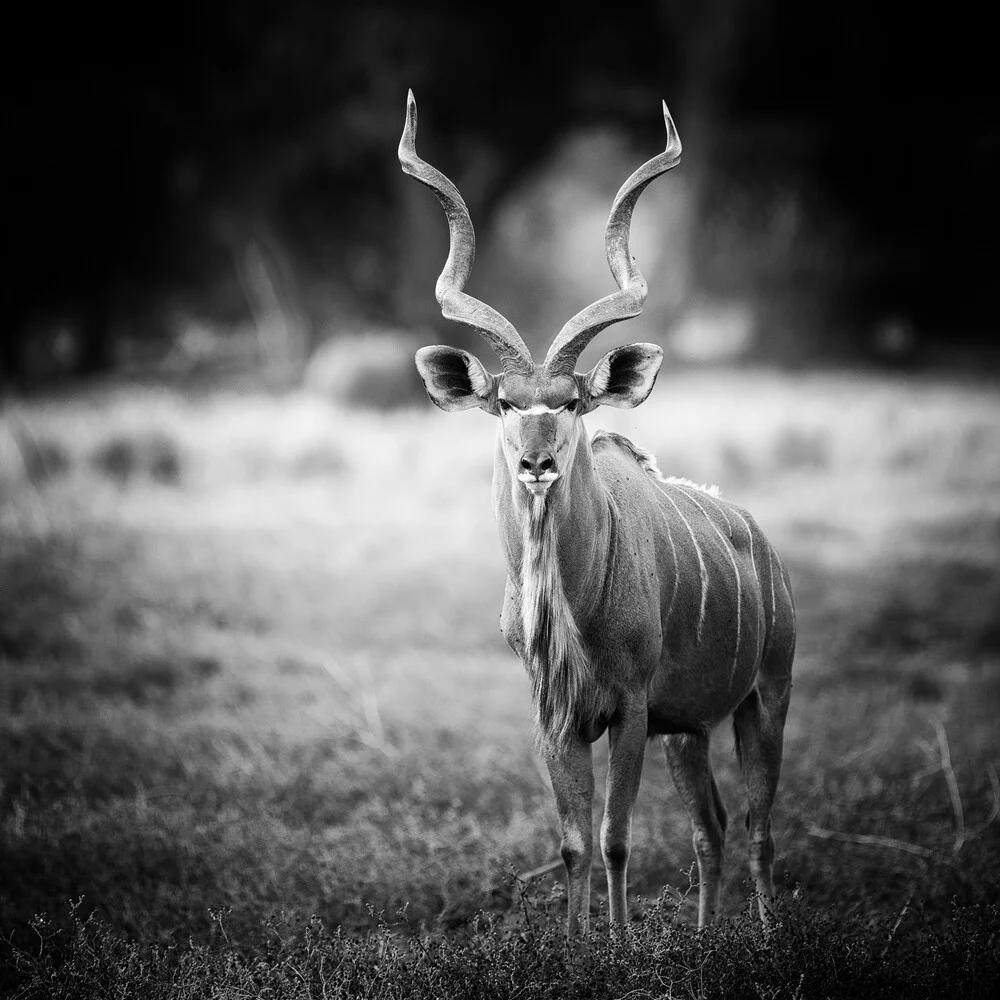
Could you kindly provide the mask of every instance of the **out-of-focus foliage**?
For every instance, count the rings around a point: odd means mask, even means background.
[[[200,4],[181,0],[150,29],[146,15],[37,8],[22,38],[36,52],[35,67],[5,97],[10,201],[4,227],[12,248],[0,368],[38,373],[107,367],[120,337],[173,337],[167,318],[180,306],[205,318],[240,324],[252,310],[237,280],[248,245],[269,244],[286,263],[311,344],[362,318],[408,326],[438,321],[430,290],[440,254],[427,252],[427,193],[404,181],[394,158],[407,86],[416,90],[426,122],[420,148],[459,182],[482,237],[564,138],[596,126],[617,128],[631,163],[662,142],[657,100],[667,97],[685,140],[686,220],[674,244],[688,271],[688,300],[755,299],[778,356],[819,342],[868,345],[873,329],[894,319],[922,332],[992,327],[991,284],[995,272],[997,133],[988,95],[988,36],[949,11],[930,19],[901,4],[848,2],[812,9],[783,0],[640,1],[606,14],[589,8],[568,15],[519,0],[482,4],[247,0]]]

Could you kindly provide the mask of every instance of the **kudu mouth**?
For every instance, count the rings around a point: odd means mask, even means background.
[[[518,474],[517,478],[526,488],[531,493],[536,496],[544,495],[556,480],[560,478],[561,473],[556,471],[547,471],[536,475],[530,472],[525,472]]]

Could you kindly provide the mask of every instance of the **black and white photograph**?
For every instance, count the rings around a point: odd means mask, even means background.
[[[176,0],[171,5],[38,4],[7,13],[3,97],[4,256],[0,323],[0,996],[18,999],[603,1000],[996,997],[1000,984],[1000,149],[995,36],[984,9],[854,1],[654,0],[567,6],[491,0]]]

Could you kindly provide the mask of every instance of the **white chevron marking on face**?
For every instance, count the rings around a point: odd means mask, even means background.
[[[553,414],[561,413],[565,410],[565,406],[554,408],[541,404],[535,404],[526,408],[520,408],[510,404],[512,410],[522,416],[528,415]]]

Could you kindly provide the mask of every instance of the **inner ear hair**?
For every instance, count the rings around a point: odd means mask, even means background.
[[[493,384],[489,374],[475,356],[467,352],[463,352],[470,384],[473,392],[480,397],[487,397]]]
[[[429,396],[440,407],[447,410],[464,409],[478,405],[485,409],[490,409],[495,381],[474,355],[461,349],[442,345],[435,345],[420,349],[415,356],[416,364]]]
[[[589,395],[595,398],[604,394],[607,390],[611,375],[611,363],[612,353],[608,353],[602,357],[587,378],[587,387]]]
[[[655,381],[662,358],[662,349],[653,344],[629,344],[614,349],[606,354],[588,374],[584,377],[592,406],[604,405],[631,407],[639,404],[647,397]]]

